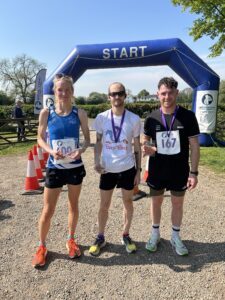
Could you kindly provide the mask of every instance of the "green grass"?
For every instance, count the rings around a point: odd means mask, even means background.
[[[200,165],[209,167],[209,168],[218,173],[222,173],[225,174],[225,148],[219,147],[201,147]]]
[[[0,154],[1,156],[8,155],[14,155],[23,154],[28,152],[28,150],[32,150],[31,149],[36,142],[37,141],[28,141],[30,142],[26,142],[15,144],[10,146],[6,145],[7,146],[1,146],[0,149]]]

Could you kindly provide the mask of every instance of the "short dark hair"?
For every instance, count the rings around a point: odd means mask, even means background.
[[[172,88],[173,88],[177,89],[178,85],[178,82],[172,77],[165,77],[161,79],[158,84],[158,88],[159,90],[161,86],[164,85],[167,87]]]

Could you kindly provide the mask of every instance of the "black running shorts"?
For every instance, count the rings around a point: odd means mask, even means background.
[[[110,173],[110,172],[103,174],[101,174],[99,188],[103,190],[110,190],[116,188],[114,187],[121,188],[122,188],[126,190],[132,190],[134,187],[134,179],[136,175],[136,171],[135,167],[134,167],[130,169],[122,172],[116,173]]]
[[[82,183],[83,179],[86,175],[86,172],[84,166],[74,168],[70,169],[53,169],[47,168],[46,172],[45,187],[50,188],[59,188],[67,184],[74,185],[78,185]]]

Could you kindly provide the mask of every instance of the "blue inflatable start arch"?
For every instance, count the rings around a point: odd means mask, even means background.
[[[43,95],[44,107],[54,101],[53,90],[53,79],[55,74],[59,73],[63,73],[72,77],[75,83],[87,69],[93,69],[151,66],[167,65],[179,75],[194,91],[193,96],[192,109],[195,113],[199,123],[201,135],[200,136],[200,144],[204,146],[211,146],[213,142],[211,135],[215,133],[217,105],[218,92],[220,79],[218,75],[205,63],[188,47],[179,39],[176,38],[172,39],[140,41],[87,45],[77,45],[74,49],[47,79],[44,83],[43,88]]]

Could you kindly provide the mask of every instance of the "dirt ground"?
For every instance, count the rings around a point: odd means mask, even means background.
[[[150,227],[149,206],[151,198],[147,197],[134,202],[135,212],[130,236],[137,242],[138,251],[134,254],[128,255],[120,242],[120,237],[122,229],[122,207],[120,191],[115,191],[113,198],[106,234],[108,244],[99,257],[89,256],[88,249],[93,240],[96,233],[96,224],[99,201],[98,183],[99,177],[93,170],[93,150],[91,146],[83,156],[87,173],[80,198],[80,214],[77,232],[83,254],[81,258],[72,260],[68,258],[65,246],[67,234],[67,193],[65,188],[61,194],[51,226],[47,243],[49,252],[47,265],[42,269],[32,269],[31,260],[38,243],[38,234],[37,230],[38,220],[42,206],[42,195],[22,195],[26,173],[27,161],[27,155],[0,157],[0,299],[140,299],[183,299],[225,299],[225,231],[224,227],[225,211],[224,207],[225,199],[225,181],[223,176],[219,176],[204,168],[200,167],[199,184],[196,190],[192,192],[187,192],[184,210],[184,216],[182,230],[182,237],[190,251],[190,255],[186,257],[178,257],[171,248],[169,241],[171,232],[170,213],[170,196],[166,193],[163,208],[161,230],[162,241],[157,252],[152,255],[145,250],[145,244],[148,238]],[[148,192],[148,187],[140,185],[141,190]],[[143,169],[146,164],[143,160]]]

